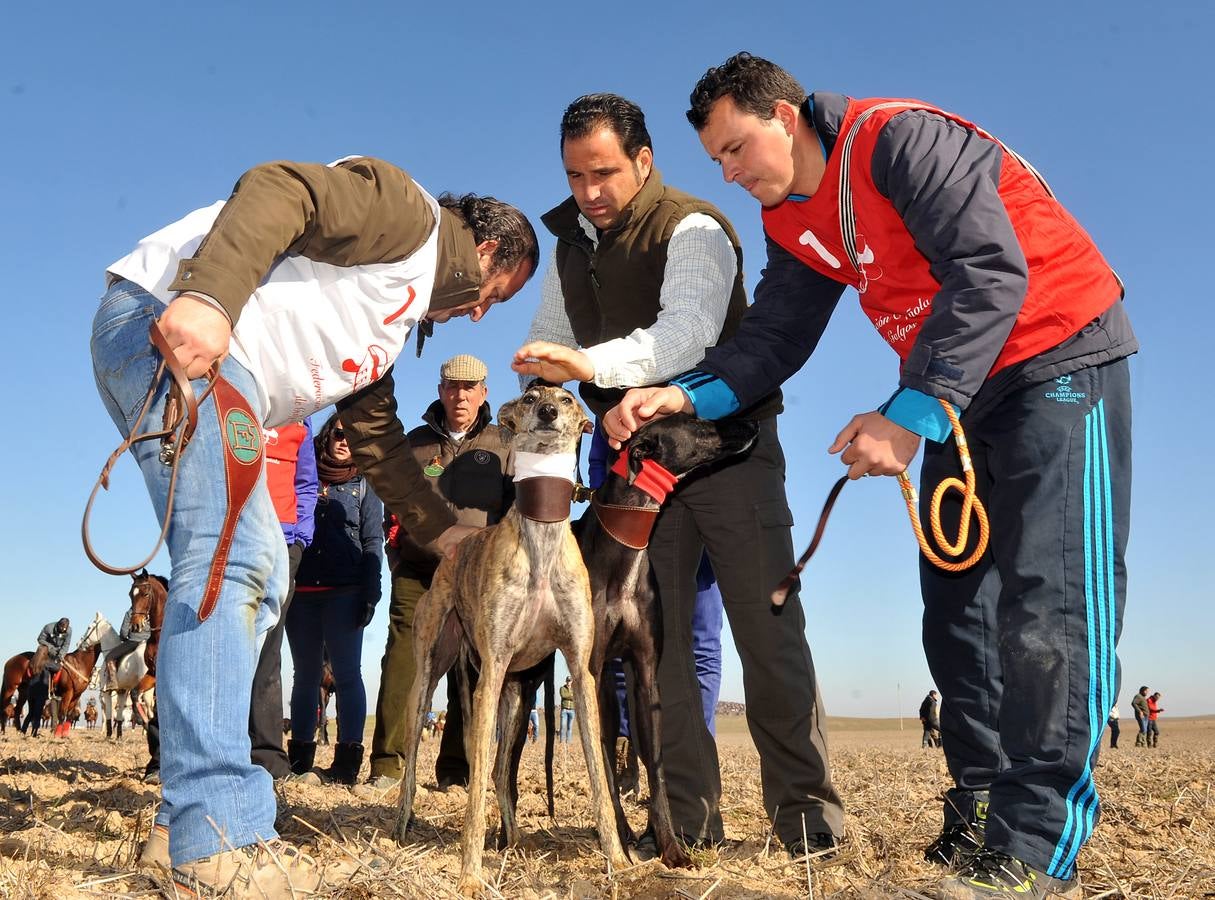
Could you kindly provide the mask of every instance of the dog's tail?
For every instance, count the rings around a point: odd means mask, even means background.
[[[554,670],[555,664],[555,651],[548,659],[543,681],[545,697],[545,766],[548,814],[550,818],[555,818],[553,767],[556,726],[555,717],[553,713],[555,690]]]

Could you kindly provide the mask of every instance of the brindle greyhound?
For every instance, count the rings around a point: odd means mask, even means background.
[[[610,781],[618,833],[623,844],[633,843],[634,837],[623,812],[613,770],[619,716],[614,677],[604,669],[610,659],[627,658],[633,670],[630,722],[634,731],[634,743],[647,771],[650,795],[648,832],[652,833],[663,863],[669,867],[689,866],[692,862],[674,835],[661,758],[660,706],[656,677],[663,636],[660,607],[646,549],[651,531],[664,500],[677,482],[705,466],[749,450],[759,432],[756,423],[738,420],[706,421],[682,414],[646,425],[629,443],[603,485],[593,494],[591,512],[573,525],[590,577],[595,624],[595,644],[591,667],[597,681],[603,756]],[[498,753],[511,755],[510,771],[516,771],[524,743],[517,736],[509,750],[504,740]],[[504,844],[515,843],[513,809],[502,817]],[[516,718],[505,708],[501,716],[505,735]],[[504,769],[508,763],[500,757],[497,768]],[[503,706],[515,698],[504,694]]]
[[[611,867],[628,866],[615,825],[604,763],[599,750],[599,719],[590,667],[594,641],[594,623],[587,570],[568,523],[575,449],[580,434],[590,430],[590,422],[573,396],[560,388],[535,386],[499,410],[498,421],[513,432],[517,477],[526,458],[539,474],[516,482],[516,503],[500,523],[466,538],[453,558],[442,560],[429,590],[418,602],[413,625],[417,670],[406,707],[404,769],[396,829],[397,841],[404,842],[416,788],[416,755],[425,711],[439,677],[453,665],[463,639],[480,660],[480,674],[465,735],[470,765],[468,803],[462,839],[462,866],[458,890],[469,897],[481,889],[480,869],[485,835],[484,804],[494,740],[494,719],[506,675],[536,666],[555,649],[561,650],[571,674],[580,733],[588,771],[599,840]],[[570,465],[564,479],[547,469],[544,460],[563,456]],[[509,799],[509,792],[498,791],[500,807]]]

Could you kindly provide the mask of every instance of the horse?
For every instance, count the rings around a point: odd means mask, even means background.
[[[135,706],[142,698],[141,685],[149,678],[144,643],[123,657],[116,670],[116,676],[112,681],[104,674],[99,689],[107,739],[122,739],[124,715],[128,705]],[[144,721],[151,717],[150,711]]]
[[[131,605],[131,627],[133,632],[149,631],[151,636],[146,643],[143,654],[148,674],[155,676],[159,638],[162,630],[169,583],[162,576],[149,574],[146,568],[132,575],[133,582],[129,594]]]
[[[76,650],[64,656],[59,674],[51,688],[51,702],[58,701],[58,720],[55,725],[55,737],[65,737],[70,729],[70,716],[78,711],[79,698],[89,686],[93,672],[100,654],[116,647],[121,641],[114,629],[101,613],[97,612],[84,634]]]
[[[28,678],[30,663],[34,655],[31,650],[14,656],[5,663],[3,671],[3,680],[0,686],[0,734],[5,731],[9,720],[13,718],[19,728],[21,714],[25,706],[28,692]]]
[[[154,700],[150,692],[155,680],[155,666],[167,595],[167,585],[162,577],[149,574],[145,568],[132,576],[133,582],[129,592],[131,631],[135,632],[148,631],[151,637],[124,656],[111,681],[107,673],[103,678],[101,698],[107,738],[121,739],[125,712],[128,704],[137,709],[144,723],[151,719]]]
[[[86,721],[86,727],[91,730],[97,728],[98,714],[96,703],[90,702],[87,706],[84,712],[84,717]]]

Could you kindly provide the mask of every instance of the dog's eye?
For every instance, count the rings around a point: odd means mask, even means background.
[[[522,400],[525,404],[533,404],[536,399],[535,395],[528,393],[530,394],[525,394]]]
[[[562,398],[562,404],[569,405],[573,403],[573,399],[567,396]]]

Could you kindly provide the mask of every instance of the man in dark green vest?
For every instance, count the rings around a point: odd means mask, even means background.
[[[736,414],[760,423],[759,441],[747,456],[682,483],[659,517],[648,549],[662,604],[664,642],[658,675],[662,703],[663,753],[674,824],[688,844],[720,842],[724,836],[719,804],[721,789],[716,746],[704,720],[692,646],[692,620],[698,563],[706,549],[716,575],[743,669],[749,724],[760,755],[764,803],[778,835],[793,855],[831,848],[843,834],[843,809],[830,777],[822,711],[799,598],[795,597],[775,616],[762,586],[778,582],[793,565],[790,513],[784,487],[784,460],[775,425],[782,401],[779,390]],[[561,156],[572,195],[542,218],[558,240],[527,343],[516,353],[513,368],[525,378],[581,382],[580,396],[601,417],[631,386],[661,384],[700,361],[706,349],[733,335],[746,305],[739,240],[728,220],[710,204],[664,184],[656,168],[644,116],[636,104],[613,94],[580,97],[566,111],[561,124]]]

